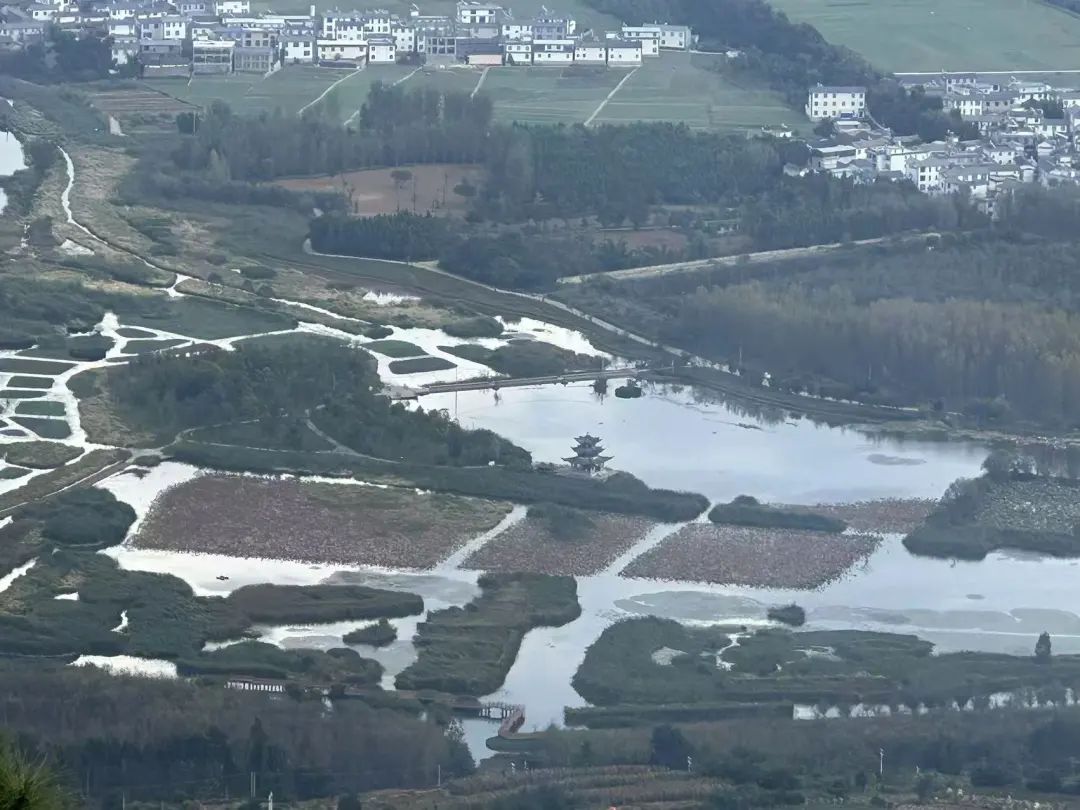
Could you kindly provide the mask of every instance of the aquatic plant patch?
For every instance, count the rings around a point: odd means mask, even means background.
[[[812,589],[838,578],[854,565],[868,558],[880,542],[880,538],[867,535],[832,534],[821,532],[691,524],[634,560],[621,572],[622,576],[673,580],[698,581],[759,587]]]
[[[584,576],[598,573],[645,536],[654,524],[648,518],[607,513],[582,513],[587,516],[588,524],[561,530],[543,518],[530,515],[502,532],[465,560],[464,568],[505,572],[521,571],[557,575]]]
[[[133,543],[139,547],[311,561],[417,568],[432,567],[470,539],[494,527],[511,508],[506,503],[434,493],[418,495],[415,490],[344,484],[321,484],[214,475],[201,477],[166,491],[155,503]]]

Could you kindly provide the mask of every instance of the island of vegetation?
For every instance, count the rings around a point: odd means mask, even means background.
[[[397,639],[397,629],[385,618],[380,618],[377,622],[348,632],[343,637],[344,644],[355,645],[361,644],[379,647],[388,645]]]
[[[709,513],[709,518],[713,523],[764,528],[791,529],[838,533],[842,532],[847,528],[847,524],[841,520],[809,512],[787,510],[763,504],[752,496],[739,495],[729,503],[716,505]]]
[[[953,483],[924,522],[905,537],[904,544],[911,552],[929,556],[979,560],[997,549],[1011,548],[1065,557],[1080,556],[1080,484],[1074,479],[1036,473],[1032,459],[1008,450],[999,450],[991,454],[984,463],[984,474],[977,479],[962,479]]]

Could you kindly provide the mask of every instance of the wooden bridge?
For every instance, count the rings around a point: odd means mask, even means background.
[[[393,690],[393,694],[405,699],[414,699],[424,703],[439,703],[448,707],[456,713],[472,715],[482,718],[500,722],[498,736],[509,736],[517,732],[525,722],[524,706],[501,702],[485,702],[470,696],[457,696],[445,693],[426,691]],[[249,677],[230,677],[225,682],[226,689],[282,695],[286,693],[286,687],[290,685],[310,694],[329,695],[331,691],[329,687],[295,681]],[[340,697],[361,699],[384,690],[371,687],[354,687],[347,687],[340,693]]]
[[[492,377],[444,383],[431,383],[414,389],[405,387],[395,387],[390,390],[391,398],[399,400],[414,399],[425,395],[476,390],[492,390],[497,391],[503,388],[542,385],[562,384],[619,378],[637,379],[647,374],[649,370],[633,367],[620,367],[566,372],[562,374],[537,377]]]

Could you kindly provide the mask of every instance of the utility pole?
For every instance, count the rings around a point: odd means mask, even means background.
[[[268,795],[268,810],[273,810],[273,793],[271,790]]]
[[[883,748],[879,748],[879,777],[883,777],[884,750]]]
[[[249,796],[251,799],[255,799],[256,793],[256,775],[254,771],[249,772]]]
[[[692,756],[688,755],[686,759],[687,765],[687,772],[692,774],[692,769],[693,763]]]
[[[441,764],[437,764],[437,787],[441,788]]]

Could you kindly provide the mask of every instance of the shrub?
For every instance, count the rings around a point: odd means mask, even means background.
[[[51,500],[32,505],[20,513],[20,517],[39,520],[42,524],[42,533],[46,538],[63,545],[87,547],[107,547],[121,543],[137,515],[130,506],[117,500],[111,492],[91,487],[84,487],[63,492]]]
[[[809,513],[783,510],[759,503],[756,499],[750,496],[743,495],[737,497],[727,504],[719,504],[710,511],[709,518],[713,523],[766,528],[798,529],[837,533],[843,532],[847,525],[844,521],[829,517]]]

